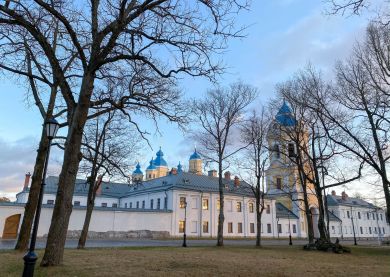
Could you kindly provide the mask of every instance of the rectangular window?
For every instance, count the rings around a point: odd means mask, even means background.
[[[269,214],[270,214],[270,209],[271,211],[270,206],[271,205],[267,205],[266,208],[266,213]]]
[[[275,144],[277,145],[274,145],[274,149],[275,157],[276,159],[280,159],[280,150],[279,145]]]
[[[288,153],[289,157],[294,157],[295,155],[295,150],[294,145],[293,143],[289,143],[288,146]]]
[[[143,200],[142,203],[142,209],[145,209],[145,200]]]
[[[249,203],[249,212],[252,213],[254,212],[254,205],[251,201],[251,203]]]
[[[383,234],[385,234],[385,228],[383,226],[382,230],[383,228]]]
[[[129,208],[133,208],[133,203],[131,201],[129,204]]]
[[[361,215],[359,211],[358,214],[358,219],[361,219]]]
[[[159,197],[157,200],[157,209],[161,209],[161,200]]]
[[[367,219],[368,221],[370,217],[368,211],[367,214]]]
[[[137,201],[136,204],[136,208],[139,209],[139,201]]]
[[[125,203],[125,207],[126,209],[128,204],[126,203]]]
[[[376,220],[379,220],[378,213],[376,215]]]
[[[228,224],[228,233],[233,233],[233,224],[234,223],[230,222]]]
[[[186,204],[186,197],[180,197],[180,201],[179,206],[181,208],[185,208]]]
[[[335,226],[331,226],[332,228],[332,233],[335,234]]]
[[[350,218],[350,213],[351,212],[347,211],[347,218]]]
[[[202,209],[204,210],[208,210],[209,208],[209,203],[208,199],[203,199],[202,202]]]
[[[80,201],[74,201],[74,206],[80,206]]]
[[[181,220],[179,222],[179,233],[184,233],[184,229],[185,221]]]
[[[383,217],[381,213],[380,216],[381,221],[383,221]]]
[[[372,230],[370,226],[369,229],[369,234],[372,234]]]
[[[207,221],[203,221],[202,228],[203,229],[203,233],[208,233],[209,231],[209,222]]]
[[[49,205],[53,205],[54,204],[54,200],[47,200],[47,204]]]
[[[360,226],[360,233],[363,234],[363,227]]]
[[[282,225],[280,224],[278,224],[278,233],[282,233]]]
[[[278,177],[276,179],[276,188],[280,190],[281,188],[282,190],[282,178]]]
[[[154,199],[151,199],[150,202],[150,209],[154,209]]]
[[[250,223],[250,233],[255,233],[255,224],[254,223]]]
[[[102,202],[101,207],[107,207],[107,203],[103,203]]]
[[[118,206],[118,204],[117,203],[113,203],[112,206],[113,208],[117,208]]]
[[[167,197],[164,197],[164,209],[167,209]]]
[[[243,232],[242,229],[242,223],[238,223],[238,233],[242,233]]]
[[[267,233],[272,233],[271,226],[271,224],[267,224]]]
[[[296,229],[296,225],[294,224],[292,225],[293,229],[293,233],[295,234],[297,230]]]
[[[374,227],[374,233],[377,234],[377,229],[378,228]]]
[[[237,202],[236,204],[236,208],[237,212],[241,212],[242,210],[242,206],[241,202]]]

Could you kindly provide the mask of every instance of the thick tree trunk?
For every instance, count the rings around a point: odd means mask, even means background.
[[[69,128],[61,173],[59,179],[57,194],[46,246],[44,255],[40,266],[53,266],[61,264],[63,259],[63,253],[69,221],[72,210],[72,201],[76,177],[81,156],[80,151],[83,131],[87,118],[91,95],[93,90],[93,75],[89,74],[85,74],[83,78],[83,82],[81,86],[79,100],[72,116],[71,124],[69,124]]]
[[[78,249],[84,249],[88,233],[91,218],[94,206],[94,203],[96,194],[95,185],[94,185],[96,181],[96,174],[90,181],[88,195],[87,208],[84,222],[83,227],[78,243]]]
[[[307,230],[309,243],[313,243],[314,241],[314,237],[313,224],[311,215],[308,201],[307,190],[307,189],[305,184],[303,187],[302,185],[304,197],[303,202],[304,202],[305,212],[307,224]]]
[[[260,247],[261,245],[261,213],[259,205],[260,203],[259,204],[256,198],[256,210],[257,226],[256,242],[256,246]]]
[[[327,235],[326,227],[325,222],[325,215],[323,199],[322,194],[322,190],[320,186],[319,188],[319,184],[315,184],[316,188],[315,187],[317,197],[319,214],[318,217],[318,227],[320,235],[320,240],[323,240],[328,241],[329,239]]]
[[[223,241],[224,213],[224,196],[223,189],[222,170],[222,161],[220,161],[219,164],[219,191],[220,203],[220,207],[218,221],[218,227],[217,242],[217,246],[223,246]]]
[[[15,248],[15,250],[25,251],[28,247],[31,231],[36,209],[37,208],[39,192],[41,187],[43,170],[45,159],[47,153],[49,141],[46,136],[45,129],[43,128],[35,162],[33,175],[28,197],[28,200],[25,206],[25,209],[23,219]]]

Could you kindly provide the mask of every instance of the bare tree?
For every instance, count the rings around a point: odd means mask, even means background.
[[[268,124],[269,120],[265,113],[264,108],[261,108],[258,113],[254,110],[251,116],[246,120],[241,129],[241,136],[244,144],[248,146],[242,159],[242,162],[239,167],[244,170],[247,176],[246,178],[240,177],[243,179],[247,179],[247,183],[251,184],[251,188],[255,197],[256,203],[256,246],[261,246],[261,219],[265,206],[264,200],[265,190],[265,167],[267,163],[268,150],[266,146],[266,136],[268,128]]]
[[[207,92],[205,99],[194,102],[194,113],[200,125],[200,129],[195,131],[195,139],[200,146],[202,155],[209,161],[214,162],[218,165],[219,191],[219,210],[218,225],[217,246],[223,246],[224,203],[224,195],[223,172],[226,161],[235,154],[245,147],[231,147],[233,143],[232,133],[234,128],[242,121],[245,108],[253,101],[257,94],[256,89],[239,82],[233,84],[228,88],[218,88]]]
[[[28,199],[26,204],[22,222],[15,247],[15,249],[23,251],[27,249],[34,217],[38,201],[39,192],[43,181],[42,178],[44,163],[49,145],[49,141],[46,135],[45,128],[42,127],[40,142],[37,151],[37,153],[33,173],[31,185],[29,191]],[[32,76],[26,76],[34,102],[37,107],[44,122],[54,116],[55,112],[55,104],[58,92],[58,88],[52,83],[39,86]],[[34,59],[32,59],[31,50],[29,46],[26,43],[20,46],[25,49],[27,73],[32,75]],[[41,92],[48,90],[50,91],[47,103],[45,105],[45,94]],[[43,74],[39,77],[43,79]],[[43,72],[39,72],[41,75]]]
[[[94,206],[97,191],[102,184],[102,180],[106,175],[116,178],[121,177],[130,180],[130,166],[136,162],[132,157],[135,157],[140,147],[140,142],[139,137],[134,135],[134,133],[123,118],[115,118],[115,112],[111,112],[106,115],[101,116],[91,120],[87,124],[84,130],[83,146],[82,148],[83,160],[78,174],[87,174],[88,194],[86,212],[84,223],[78,244],[79,250],[85,247],[90,222]]]
[[[21,76],[28,76],[41,83],[52,83],[47,80],[54,79],[54,85],[59,87],[65,106],[61,113],[67,117],[68,131],[62,169],[59,179],[58,190],[42,266],[59,265],[62,261],[66,234],[72,207],[72,196],[79,163],[82,157],[80,152],[84,127],[87,119],[115,109],[120,109],[129,116],[128,109],[144,107],[154,115],[163,115],[172,120],[178,120],[178,113],[163,109],[150,99],[144,97],[143,88],[153,86],[157,95],[163,91],[157,88],[163,79],[169,80],[172,85],[166,87],[170,92],[175,86],[175,77],[182,73],[194,76],[205,76],[212,79],[224,69],[212,56],[225,48],[227,38],[240,35],[234,27],[234,19],[238,11],[247,7],[246,1],[230,0],[204,1],[199,0],[189,3],[177,0],[149,0],[141,2],[136,0],[104,1],[95,0],[79,2],[33,0],[35,1],[7,1],[0,6],[0,33],[2,37],[0,52],[2,69]],[[17,46],[25,40],[32,50],[36,62],[33,73],[27,72],[24,61],[24,57]],[[59,32],[56,50],[51,42],[55,32]],[[43,78],[35,73],[38,71],[47,72]],[[91,113],[95,107],[99,110],[96,114]]]
[[[329,126],[333,124],[321,116],[321,106],[315,100],[320,95],[324,96],[330,93],[330,87],[322,79],[320,75],[313,68],[309,67],[304,71],[300,72],[294,79],[280,86],[279,93],[292,104],[294,112],[295,124],[282,129],[288,141],[293,141],[297,149],[289,149],[285,155],[289,158],[291,162],[296,164],[300,175],[309,182],[312,188],[318,204],[318,228],[321,241],[330,241],[329,232],[325,220],[329,217],[325,200],[324,189],[327,188],[346,184],[360,178],[363,162],[359,164],[356,176],[349,176],[350,167],[341,168],[337,167],[341,159],[353,161],[352,157],[347,155],[347,151],[335,143],[328,135]],[[316,111],[307,107],[317,106]]]
[[[362,9],[367,8],[368,4],[369,1],[365,0],[327,0],[330,6],[330,9],[331,13],[335,14],[340,13],[344,15],[348,10],[352,11],[352,13],[356,14],[360,14]]]
[[[312,95],[321,105],[321,110],[311,105],[311,108],[318,111],[324,119],[332,124],[331,128],[326,128],[327,133],[333,142],[347,150],[360,160],[365,162],[374,172],[380,176],[388,213],[390,212],[390,185],[387,168],[390,157],[388,147],[390,126],[389,115],[389,84],[386,80],[390,68],[386,62],[389,56],[388,39],[388,28],[381,25],[370,25],[368,29],[365,43],[356,45],[353,55],[345,62],[339,62],[336,68],[336,74],[337,82],[333,90],[327,95]]]

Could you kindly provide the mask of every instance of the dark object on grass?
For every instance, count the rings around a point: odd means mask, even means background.
[[[347,247],[343,246],[339,244],[339,240],[337,239],[335,243],[333,243],[329,241],[323,240],[318,240],[318,239],[313,243],[304,245],[303,249],[306,250],[317,250],[327,252],[333,252],[338,254],[347,253],[351,253],[351,249]]]

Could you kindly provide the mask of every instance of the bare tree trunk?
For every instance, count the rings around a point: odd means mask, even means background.
[[[47,153],[49,141],[46,136],[45,130],[43,127],[40,141],[35,163],[33,175],[28,197],[28,200],[25,206],[25,209],[23,219],[15,248],[15,250],[23,251],[27,249],[30,237],[33,222],[38,202],[38,198],[40,189],[42,182],[42,178],[43,170],[45,159]]]
[[[309,243],[313,243],[314,241],[314,237],[313,224],[311,215],[308,200],[306,184],[303,187],[302,185],[303,190],[304,198],[303,200],[305,208],[305,212],[307,223],[307,230]]]
[[[323,199],[322,194],[322,190],[320,186],[319,188],[319,184],[316,184],[315,187],[318,204],[319,215],[318,216],[318,227],[320,235],[320,240],[323,240],[328,241],[329,239],[327,235],[324,214],[325,216]]]
[[[42,128],[41,136],[36,158],[32,180],[29,192],[28,200],[25,206],[25,210],[21,227],[19,233],[18,239],[15,248],[15,250],[23,251],[27,249],[30,237],[33,222],[38,203],[38,198],[42,182],[43,182],[42,178],[44,165],[49,145],[49,141],[47,137],[45,127]],[[51,117],[52,117],[57,93],[57,87],[52,87],[49,102],[47,108],[46,115],[43,110],[42,114],[44,121]]]
[[[259,199],[256,196],[256,210],[257,226],[256,242],[256,246],[259,247],[261,246],[261,216]]]
[[[217,246],[223,246],[223,238],[224,210],[224,198],[223,189],[222,170],[222,159],[220,159],[218,167],[219,175],[219,191],[220,203],[220,207],[218,221],[218,227],[217,242]]]
[[[95,196],[96,196],[95,189],[96,175],[89,180],[89,186],[88,197],[86,213],[82,231],[78,242],[78,249],[84,249],[88,233],[91,218],[94,206]]]
[[[72,201],[76,177],[81,156],[80,152],[82,139],[83,130],[87,118],[90,99],[93,89],[94,78],[92,74],[86,73],[83,78],[83,82],[81,86],[79,101],[72,117],[72,123],[68,132],[67,145],[64,154],[63,164],[59,180],[55,204],[44,256],[40,266],[52,266],[61,264],[63,259],[63,255],[69,221],[72,210]]]

